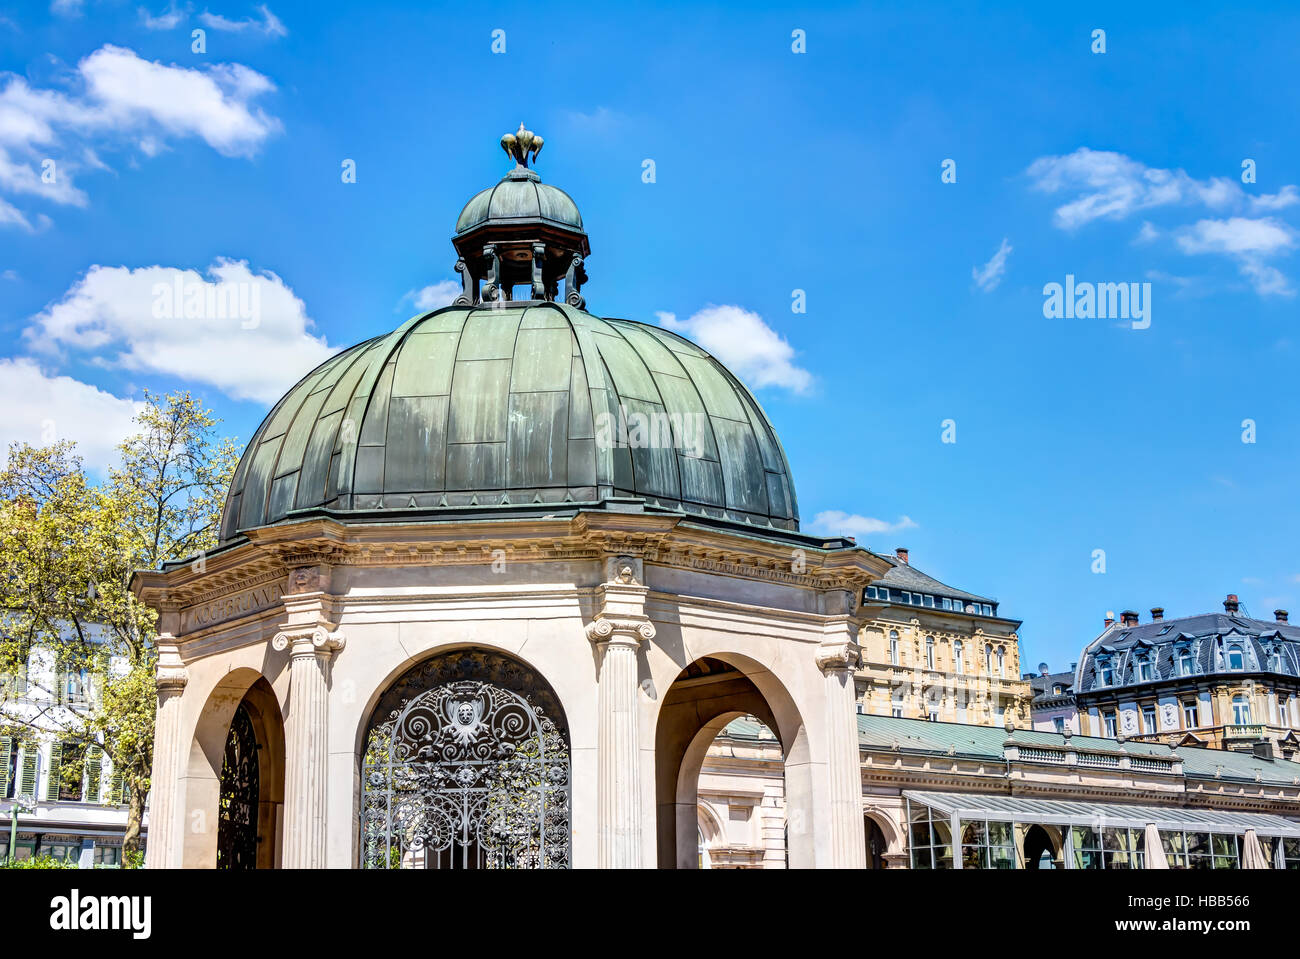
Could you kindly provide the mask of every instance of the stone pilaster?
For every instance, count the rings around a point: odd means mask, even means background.
[[[644,864],[644,833],[640,763],[639,694],[637,654],[641,643],[654,637],[655,628],[643,611],[648,588],[636,582],[641,563],[627,558],[614,565],[612,580],[598,587],[599,610],[585,634],[601,651],[598,696],[598,865],[603,868],[641,868]]]
[[[328,738],[327,730],[328,670],[331,656],[345,644],[342,634],[318,626],[287,630],[276,635],[272,642],[273,649],[290,652],[289,710],[286,725],[286,763],[283,854],[282,860],[284,868],[324,868],[326,859],[326,825]]]
[[[855,670],[861,662],[860,648],[854,638],[857,629],[849,618],[835,617],[828,625],[828,640],[818,645],[816,662],[824,677],[824,696],[826,705],[827,763],[829,778],[831,866],[837,868],[865,868],[866,860],[861,771],[853,680]]]
[[[148,868],[172,868],[180,865],[179,849],[182,841],[177,831],[177,796],[181,761],[185,752],[181,742],[181,698],[189,677],[175,644],[167,641],[173,637],[162,633],[158,638],[158,660],[156,670],[157,705],[151,785],[150,829],[146,845],[146,864]]]

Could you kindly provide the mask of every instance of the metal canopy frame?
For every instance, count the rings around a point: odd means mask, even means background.
[[[1036,799],[1018,797],[905,790],[902,795],[910,801],[928,806],[958,820],[983,820],[1064,826],[1096,826],[1099,821],[1110,827],[1143,829],[1150,822],[1162,830],[1241,835],[1253,828],[1259,836],[1300,837],[1300,822],[1269,814],[1186,808]]]

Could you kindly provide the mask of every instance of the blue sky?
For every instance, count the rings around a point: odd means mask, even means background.
[[[1294,63],[1300,16],[1280,5],[1213,13],[1177,5],[1025,5],[1021,10],[862,4],[791,13],[774,5],[692,6],[370,3],[330,16],[316,3],[58,1],[0,5],[0,377],[4,441],[76,438],[92,464],[105,463],[143,389],[194,388],[220,413],[228,433],[247,440],[278,393],[327,353],[396,326],[454,276],[450,233],[463,202],[507,169],[496,141],[522,121],[547,139],[538,172],[578,200],[592,241],[587,299],[593,313],[673,323],[712,348],[753,386],[780,433],[793,466],[805,528],[853,535],[877,551],[909,546],[913,563],[945,582],[998,597],[1006,614],[1024,620],[1022,661],[1069,665],[1108,611],[1162,605],[1170,616],[1213,610],[1231,590],[1259,617],[1300,599],[1295,483],[1300,417],[1295,391],[1299,118]],[[257,288],[263,317],[256,330],[151,316],[152,285],[176,278]],[[1150,328],[1114,318],[1046,318],[1043,288],[1072,274],[1081,283],[1150,283]],[[943,160],[956,161],[956,183],[940,182]],[[806,291],[807,313],[791,311],[793,290]],[[341,182],[345,159],[356,161],[356,183]],[[1105,53],[1092,53],[1094,29],[1105,29]],[[505,53],[492,53],[493,30],[505,30]],[[943,421],[955,421],[956,443],[942,443]],[[805,31],[806,53],[792,51],[792,31]],[[192,52],[192,30],[204,29],[205,52]],[[642,182],[643,160],[655,160],[655,183]],[[1256,182],[1242,182],[1243,160],[1254,160]]]

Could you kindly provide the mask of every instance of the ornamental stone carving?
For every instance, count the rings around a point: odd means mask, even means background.
[[[824,672],[856,668],[861,665],[861,645],[848,639],[820,644],[816,652],[816,661],[818,668]]]
[[[585,633],[590,641],[598,643],[606,640],[616,633],[623,634],[638,634],[642,639],[647,640],[653,639],[656,634],[656,629],[653,623],[648,620],[616,619],[612,618],[601,618],[587,625]]]
[[[270,643],[274,649],[281,652],[291,647],[294,655],[309,653],[318,653],[329,655],[342,649],[345,644],[345,638],[341,630],[331,630],[324,626],[316,626],[308,629],[283,631],[276,634]]]

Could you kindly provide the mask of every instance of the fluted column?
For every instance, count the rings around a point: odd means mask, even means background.
[[[639,694],[637,654],[641,643],[654,637],[655,627],[643,613],[647,588],[636,581],[642,564],[629,558],[606,564],[612,579],[598,587],[600,609],[585,633],[601,652],[599,669],[597,774],[598,778],[598,865],[603,868],[639,868],[645,865],[640,764]]]
[[[860,661],[860,646],[846,635],[823,643],[818,647],[816,661],[823,674],[828,752],[827,761],[829,775],[831,866],[837,868],[865,868],[866,862],[861,771],[857,729],[854,672]]]
[[[189,677],[180,659],[178,647],[164,641],[169,637],[159,636],[159,654],[156,672],[157,706],[155,725],[150,803],[150,828],[146,846],[146,868],[171,868],[181,865],[179,849],[181,839],[177,830],[177,794],[181,760],[183,752],[181,741],[181,698]]]
[[[326,826],[328,739],[327,731],[328,675],[330,656],[343,647],[343,636],[321,627],[278,633],[271,644],[277,651],[290,650],[289,708],[286,724],[286,767],[282,863],[285,868],[323,868],[326,860]]]

